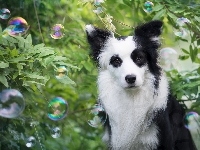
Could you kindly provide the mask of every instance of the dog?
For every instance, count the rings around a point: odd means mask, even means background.
[[[91,25],[86,25],[86,29],[87,39],[90,46],[92,57],[97,64],[98,68],[98,78],[97,83],[99,94],[99,103],[104,109],[108,117],[105,123],[105,133],[102,140],[107,143],[108,149],[115,150],[196,150],[196,148],[189,130],[184,125],[183,119],[185,114],[184,109],[172,95],[169,86],[167,79],[159,63],[159,54],[158,49],[161,45],[159,36],[161,35],[162,31],[163,22],[158,20],[154,20],[136,27],[133,36],[125,36],[115,37],[113,33],[107,30],[100,29]]]

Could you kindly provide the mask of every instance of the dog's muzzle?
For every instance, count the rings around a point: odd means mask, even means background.
[[[132,86],[133,87],[136,80],[136,76],[134,75],[128,75],[125,77],[125,81],[130,85],[130,88]]]

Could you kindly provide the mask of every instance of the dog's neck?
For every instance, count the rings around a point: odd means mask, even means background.
[[[105,110],[108,115],[112,131],[112,137],[111,142],[114,147],[118,147],[124,145],[131,147],[130,143],[132,143],[139,134],[147,128],[147,124],[150,124],[145,120],[149,120],[150,114],[157,109],[162,109],[166,108],[168,91],[165,90],[168,89],[168,83],[164,75],[161,76],[160,81],[159,88],[155,90],[152,83],[154,79],[150,73],[146,73],[145,78],[148,78],[148,80],[145,80],[143,86],[133,89],[125,89],[121,87],[117,84],[115,80],[108,71],[104,70],[105,71],[100,71],[98,79],[98,83],[100,103],[102,104]],[[150,77],[153,80],[149,80]]]

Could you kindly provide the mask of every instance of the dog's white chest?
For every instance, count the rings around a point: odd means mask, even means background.
[[[140,150],[138,148],[141,148],[141,150],[145,150],[145,145],[152,145],[157,143],[157,133],[156,126],[152,126],[150,129],[148,125],[149,121],[150,118],[147,117],[148,113],[148,109],[150,106],[133,105],[135,104],[130,102],[126,104],[123,100],[122,96],[120,96],[117,94],[118,95],[115,99],[116,105],[113,100],[108,99],[106,99],[111,101],[107,102],[109,101],[104,101],[103,104],[106,110],[109,115],[109,119],[112,131],[112,139],[111,139],[113,147],[121,149],[131,148],[131,150],[134,144],[134,149]],[[156,137],[153,140],[152,137]],[[120,100],[121,98],[121,102],[119,102]]]
[[[154,148],[158,144],[157,133],[157,126],[151,123],[152,116],[151,114],[155,108],[154,109],[155,102],[155,98],[153,93],[153,89],[146,84],[145,88],[138,90],[128,91],[124,91],[126,90],[120,88],[112,81],[113,79],[108,77],[109,75],[105,72],[100,75],[98,81],[99,91],[99,95],[100,101],[104,107],[106,111],[109,116],[109,120],[111,128],[111,143],[114,150],[119,150],[123,149],[132,150],[144,150],[150,148]]]

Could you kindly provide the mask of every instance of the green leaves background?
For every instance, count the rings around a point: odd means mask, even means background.
[[[178,47],[180,55],[179,58],[182,62],[191,62],[195,66],[192,71],[183,71],[173,70],[167,74],[171,83],[171,88],[175,95],[188,111],[195,111],[200,113],[200,88],[199,84],[200,78],[200,58],[197,56],[200,55],[200,29],[199,25],[200,19],[200,5],[198,1],[184,0],[151,0],[154,4],[153,12],[149,14],[145,13],[143,9],[144,0],[106,0],[102,5],[104,12],[98,16],[93,13],[94,7],[92,0],[22,0],[18,1],[8,0],[0,0],[1,8],[8,8],[11,12],[11,17],[19,16],[24,18],[30,26],[29,33],[24,37],[16,36],[18,37],[4,36],[3,31],[7,26],[8,20],[0,20],[1,27],[0,32],[0,90],[8,88],[14,88],[19,90],[25,97],[26,107],[22,115],[17,118],[13,119],[0,118],[0,149],[5,150],[25,150],[30,149],[37,150],[41,149],[52,150],[58,149],[67,150],[100,150],[105,149],[105,145],[101,142],[102,128],[95,129],[87,125],[89,110],[96,102],[97,96],[96,80],[97,72],[96,67],[89,56],[89,47],[86,40],[85,29],[85,24],[92,24],[102,28],[106,28],[99,18],[105,19],[108,14],[112,17],[112,23],[115,27],[116,36],[121,35],[132,35],[134,26],[154,19],[158,19],[164,22],[162,41],[163,47]],[[69,102],[69,112],[67,117],[61,121],[55,122],[47,118],[47,107],[49,100],[59,95]],[[172,30],[180,28],[176,24],[176,19],[182,17],[188,18],[192,23],[185,26],[189,35],[185,38],[175,36]],[[52,26],[58,23],[62,24],[65,28],[65,36],[59,40],[51,39],[50,32]],[[58,80],[55,77],[55,71],[59,65],[67,66],[68,74],[64,80]],[[51,128],[56,126],[60,127],[62,134],[60,138],[55,139],[51,137]],[[33,135],[36,139],[36,145],[31,148],[26,148],[26,138]],[[185,105],[186,101],[192,101],[191,108]],[[40,33],[37,20],[36,11],[38,15],[41,31]],[[195,133],[194,137],[199,141],[199,135]],[[37,123],[32,126],[29,125],[33,122]],[[36,9],[34,9],[33,1],[36,5]]]

